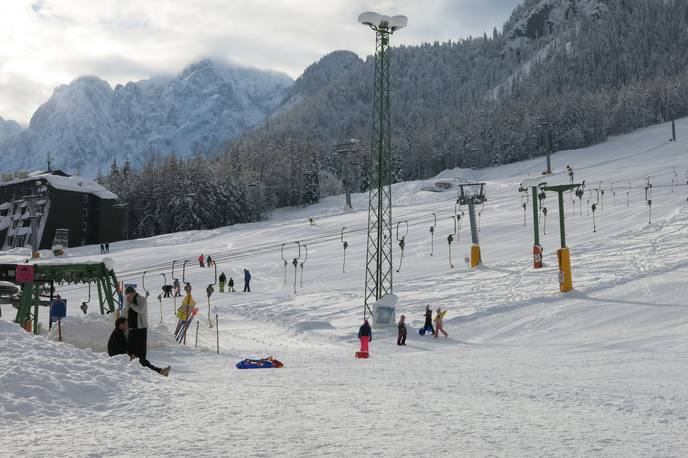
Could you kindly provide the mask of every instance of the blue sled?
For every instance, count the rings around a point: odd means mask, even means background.
[[[239,369],[247,369],[268,368],[272,368],[276,365],[266,359],[265,358],[261,364],[261,360],[244,359],[235,365]]]

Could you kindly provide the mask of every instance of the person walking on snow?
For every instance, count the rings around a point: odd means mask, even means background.
[[[219,284],[220,292],[224,292],[224,288],[226,280],[226,277],[224,272],[223,271],[219,277]]]
[[[103,243],[100,244],[101,254],[105,254],[105,248]]]
[[[133,286],[130,285],[125,288],[126,300],[126,305],[123,307],[121,316],[126,317],[129,324],[128,347],[128,353],[138,357],[141,365],[149,368],[165,376],[169,374],[171,367],[161,369],[152,365],[146,358],[147,348],[147,329],[148,325],[147,318],[147,303],[146,298],[138,294]]]
[[[405,321],[405,316],[401,315],[400,321],[398,324],[398,332],[399,332],[397,341],[397,345],[407,345],[405,344],[407,333],[407,331]]]
[[[204,262],[204,256],[201,254],[198,260],[199,260],[200,266],[201,267],[205,267]]]
[[[361,345],[361,352],[365,352],[368,353],[369,349],[369,342],[372,341],[372,331],[368,321],[369,320],[365,320],[364,324],[359,328],[358,338],[360,339]]]
[[[445,338],[447,338],[448,334],[444,331],[442,323],[443,323],[443,317],[444,313],[441,311],[441,307],[437,309],[436,324],[435,339],[438,338],[440,331],[444,334]]]
[[[207,260],[207,266],[210,267],[212,266],[212,259],[210,255],[208,255]]]
[[[235,292],[234,286],[234,282],[233,278],[230,277],[229,281],[228,282],[228,292]]]
[[[425,335],[425,334],[429,329],[432,333],[432,335],[435,335],[435,330],[432,325],[432,312],[430,308],[429,304],[426,305],[425,317],[425,321],[423,329],[421,333],[421,335]]]
[[[243,292],[250,292],[250,284],[251,276],[249,271],[247,270],[249,269],[244,269],[244,276],[245,286]]]

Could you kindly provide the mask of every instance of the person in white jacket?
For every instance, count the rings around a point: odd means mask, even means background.
[[[169,376],[170,366],[163,369],[154,366],[146,359],[147,347],[147,329],[148,325],[147,318],[147,302],[145,297],[138,295],[134,287],[130,285],[126,287],[125,291],[126,297],[126,304],[122,310],[122,316],[128,319],[129,329],[127,340],[129,353],[139,358],[139,361],[142,366],[148,367],[164,376]]]

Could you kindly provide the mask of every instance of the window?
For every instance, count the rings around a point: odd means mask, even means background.
[[[82,198],[83,203],[88,203],[88,196],[86,193],[84,196],[83,194],[83,200]]]
[[[87,231],[87,225],[88,227],[87,222],[82,222],[82,229],[83,231]]]
[[[22,227],[30,227],[31,225],[31,219],[24,219],[26,220],[22,220]]]
[[[89,216],[88,215],[88,210],[87,208],[83,208],[82,216],[85,217]]]

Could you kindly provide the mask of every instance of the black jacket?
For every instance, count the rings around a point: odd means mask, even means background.
[[[358,337],[360,340],[361,336],[367,336],[369,337],[369,341],[372,341],[372,331],[370,326],[368,323],[364,323],[360,328],[359,330]]]
[[[125,333],[121,329],[116,328],[112,333],[109,339],[108,344],[108,352],[109,356],[113,356],[123,354],[128,354],[127,347],[127,339]]]
[[[226,281],[226,276],[223,274],[221,274],[219,278],[219,281],[223,283],[227,282]]]

